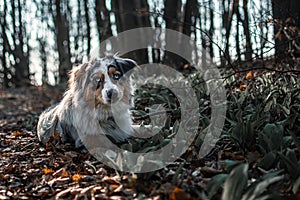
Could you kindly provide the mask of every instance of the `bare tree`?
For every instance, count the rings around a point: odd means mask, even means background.
[[[181,10],[182,2],[180,1],[167,0],[165,1],[164,2],[164,18],[166,26],[167,29],[171,29],[177,31],[181,31],[182,33],[181,22],[180,24],[181,18]],[[173,53],[165,50],[164,54],[163,63],[167,65],[171,66],[177,69],[182,69],[184,64],[179,60],[183,60]],[[170,37],[167,32],[166,37],[165,35],[166,45],[166,49],[168,49],[168,45],[172,42],[172,43],[177,42],[178,44],[178,49],[180,45],[180,40],[176,41],[170,41]]]
[[[2,47],[1,55],[0,55],[2,67],[1,72],[3,77],[2,84],[4,88],[9,87],[9,83],[10,81],[8,77],[13,75],[9,72],[6,59],[6,54],[9,50],[8,51],[9,46],[8,45],[8,41],[7,36],[5,31],[7,27],[6,20],[7,8],[7,4],[6,0],[4,0],[4,8],[0,12],[1,20],[0,18],[1,26],[1,33],[0,31],[1,37],[1,44],[3,48]]]
[[[86,28],[85,35],[87,39],[87,49],[86,51],[88,59],[90,58],[91,46],[91,31],[90,20],[89,11],[88,0],[84,0],[84,10],[85,16],[84,14],[85,22],[85,26]]]
[[[214,23],[215,25],[214,20],[214,11],[215,9],[213,1],[209,1],[209,10],[210,22],[209,35],[211,39],[209,41],[209,49],[210,57],[212,60],[214,56],[213,43],[212,39],[214,35],[215,30]]]
[[[100,43],[106,39],[112,36],[111,24],[110,17],[110,13],[106,6],[105,1],[106,0],[95,0],[95,14],[97,26],[98,35],[99,45],[100,47]],[[100,55],[103,55],[103,52],[101,53],[102,50],[100,48]]]
[[[252,48],[252,44],[250,35],[249,24],[248,7],[248,0],[243,0],[243,9],[244,19],[242,21],[244,32],[246,37],[246,41],[245,47],[246,45],[245,59],[248,61],[252,59],[252,55],[253,51]]]
[[[150,25],[149,14],[149,7],[146,0],[130,0],[124,1],[112,0],[112,7],[116,17],[116,23],[118,32],[120,32],[135,28],[142,27],[149,27]],[[148,54],[147,49],[142,49],[133,52],[129,52],[126,56],[136,60],[138,64],[147,63],[148,61]],[[131,45],[126,43],[121,45]],[[141,31],[140,35],[144,34]]]
[[[51,0],[51,7],[55,8],[52,11],[53,19],[55,27],[55,33],[57,49],[59,57],[59,82],[64,83],[62,82],[67,82],[68,76],[68,72],[71,68],[71,62],[70,45],[69,22],[67,16],[68,9],[67,8],[68,4],[67,6],[68,1],[62,0]],[[64,9],[60,8],[64,7]]]
[[[222,0],[222,11],[223,13],[222,18],[223,26],[225,30],[225,35],[223,36],[225,41],[225,48],[224,55],[222,55],[222,59],[221,60],[223,66],[226,62],[226,61],[230,61],[229,48],[229,40],[232,24],[233,15],[235,14],[238,9],[239,0],[233,0],[233,3],[231,4],[230,0]],[[229,6],[232,5],[231,7]]]
[[[81,63],[83,58],[83,54],[84,50],[82,49],[84,41],[82,15],[82,2],[81,0],[77,0],[77,14],[75,22],[74,20],[75,25],[73,30],[70,32],[73,32],[74,42],[74,47],[73,51],[75,55],[75,63]]]

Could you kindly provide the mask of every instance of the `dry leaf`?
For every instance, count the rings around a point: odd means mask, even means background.
[[[17,136],[21,135],[21,132],[17,131],[13,131],[12,134],[13,136]]]
[[[171,200],[182,200],[189,199],[192,197],[188,194],[183,190],[177,187],[175,187],[170,197]]]
[[[66,168],[62,168],[58,170],[54,173],[53,174],[54,177],[59,177],[64,178],[69,177],[69,173],[67,172]]]
[[[246,76],[246,80],[250,79],[254,76],[253,75],[252,71],[249,71]]]
[[[72,180],[76,182],[83,178],[83,176],[79,174],[75,174],[72,176]]]
[[[44,170],[43,168],[44,174],[49,174],[55,172],[51,169],[44,168]]]
[[[244,85],[240,85],[239,89],[241,90],[245,90],[247,85],[243,84]]]

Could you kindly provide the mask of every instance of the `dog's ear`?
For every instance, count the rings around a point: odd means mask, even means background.
[[[117,64],[120,68],[120,69],[122,72],[124,74],[129,71],[135,67],[137,67],[138,66],[136,62],[130,59],[116,59]]]
[[[74,87],[76,82],[80,84],[82,80],[82,77],[83,79],[87,66],[88,68],[89,63],[85,63],[83,64],[82,64],[73,68],[70,72],[69,74],[69,78],[68,87],[70,88]]]

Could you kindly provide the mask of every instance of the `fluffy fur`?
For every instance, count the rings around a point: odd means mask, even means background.
[[[136,66],[135,62],[129,59],[125,59],[114,57],[107,57],[99,59],[95,59],[92,61],[81,65],[73,69],[70,74],[69,85],[69,90],[65,93],[64,97],[60,103],[49,108],[41,114],[38,124],[37,129],[38,136],[40,141],[45,144],[55,132],[59,133],[63,142],[68,141],[74,143],[77,148],[83,146],[81,139],[95,135],[104,134],[111,137],[117,142],[121,142],[128,138],[133,131],[131,126],[132,122],[129,110],[129,104],[131,92],[131,86],[129,77],[125,73]],[[121,124],[120,128],[116,123]],[[112,114],[112,106],[114,112]]]

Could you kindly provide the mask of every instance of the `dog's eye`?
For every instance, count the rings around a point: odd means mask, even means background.
[[[121,75],[119,74],[113,74],[113,79],[115,80],[119,80],[121,77]]]
[[[95,81],[98,82],[96,83],[101,82],[101,78],[97,77],[96,79],[95,77]]]
[[[102,83],[102,79],[99,77],[97,77],[93,80],[95,80],[97,90],[101,85]]]

